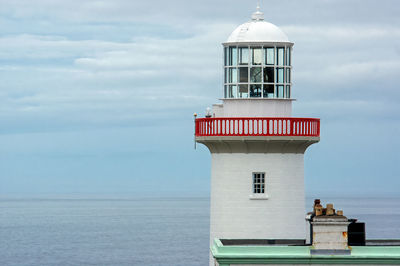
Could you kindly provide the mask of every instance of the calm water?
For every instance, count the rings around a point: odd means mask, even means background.
[[[30,199],[0,199],[0,265],[207,265],[209,245],[209,199],[188,199],[85,200],[71,199],[34,200]],[[337,199],[322,199],[323,203],[332,201],[337,209],[342,208],[348,217],[356,217],[366,222],[368,238],[400,238],[400,199]],[[307,205],[312,206],[312,199],[307,199]]]

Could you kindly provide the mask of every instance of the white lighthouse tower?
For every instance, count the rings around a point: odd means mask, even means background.
[[[197,118],[195,133],[197,142],[206,145],[210,151],[212,160],[211,175],[211,201],[210,234],[211,242],[214,238],[225,239],[252,239],[256,240],[275,239],[297,239],[302,240],[306,238],[304,176],[304,153],[310,145],[319,141],[319,119],[291,117],[292,105],[292,51],[293,45],[283,31],[276,26],[265,21],[258,7],[251,20],[237,27],[223,44],[224,54],[224,97],[221,104],[214,104],[212,110],[205,118]]]

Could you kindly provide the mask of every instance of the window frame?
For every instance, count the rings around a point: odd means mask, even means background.
[[[267,189],[266,182],[266,173],[261,171],[257,171],[259,172],[252,172],[251,177],[251,193],[249,198],[252,199],[268,199]],[[256,192],[257,186],[260,185],[262,186],[258,189],[261,189],[262,192]],[[256,175],[262,175],[258,177],[256,176]]]

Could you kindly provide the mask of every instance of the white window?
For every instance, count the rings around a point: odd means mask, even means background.
[[[253,194],[265,194],[265,173],[261,172],[254,172],[253,175]]]

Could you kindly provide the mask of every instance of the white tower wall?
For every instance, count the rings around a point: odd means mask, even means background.
[[[215,105],[213,107],[213,112],[215,117],[290,117],[292,113],[292,99],[252,99],[223,99],[223,104]]]
[[[211,241],[215,238],[240,239],[305,239],[305,223],[304,170],[303,153],[269,153],[265,154],[255,153],[212,153],[211,186],[211,219],[210,231]],[[253,199],[252,188],[252,172],[265,172],[265,185],[267,198]]]

